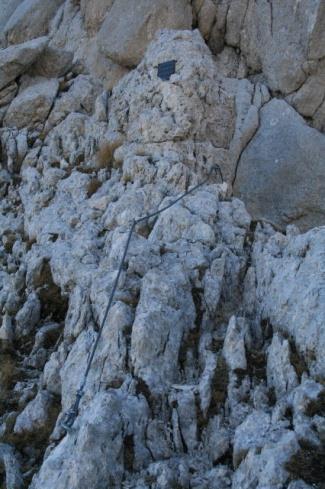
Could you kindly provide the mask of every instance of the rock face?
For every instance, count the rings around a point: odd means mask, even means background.
[[[274,99],[262,108],[260,115],[260,126],[257,132],[243,153],[238,164],[234,189],[235,193],[247,203],[248,209],[256,220],[265,218],[274,224],[282,227],[290,223],[297,224],[302,230],[325,223],[325,168],[324,164],[325,136],[307,126],[304,120],[285,102]]]
[[[107,0],[41,2],[26,0],[3,5],[0,20],[5,27],[0,57],[0,486],[15,489],[172,489],[322,489],[325,477],[324,380],[325,265],[324,186],[322,116],[323,39],[321,2],[209,0],[166,2]],[[66,431],[61,421],[73,405],[95,343],[96,347],[72,430]],[[158,77],[158,64],[175,59],[176,67],[168,81]],[[144,216],[134,229],[124,261],[120,267],[132,222]],[[104,313],[118,273],[119,280],[107,318]],[[46,32],[49,36],[29,40]]]
[[[26,71],[42,52],[48,43],[48,39],[45,36],[19,45],[0,50],[0,66],[1,70],[0,75],[0,89],[1,89],[11,82],[17,77]]]
[[[1,9],[0,22],[1,34],[3,31],[3,29],[9,19],[17,7],[21,4],[23,0],[3,0],[1,4]]]
[[[60,5],[65,0],[25,0],[19,4],[8,20],[4,27],[4,34],[8,44],[18,44],[47,34],[50,20],[54,15]]]
[[[325,339],[322,321],[325,312],[323,299],[324,291],[323,283],[324,265],[324,240],[325,231],[324,226],[304,234],[285,239],[282,235],[275,235],[261,247],[257,246],[256,252],[258,256],[256,272],[260,277],[257,281],[257,295],[263,298],[260,305],[263,316],[269,318],[274,328],[294,339],[296,345],[304,355],[305,360],[313,374],[322,377],[325,372],[324,357],[322,353]],[[291,377],[292,381],[286,380],[285,384],[296,383],[290,372],[285,375]],[[309,308],[304,307],[304,301],[309,302]],[[312,280],[307,282],[307,276],[311,276]],[[277,382],[281,382],[278,376]]]
[[[153,38],[156,31],[163,28],[178,29],[187,29],[191,28],[192,22],[192,11],[188,0],[140,0],[135,4],[130,0],[121,0],[114,3],[100,29],[98,39],[102,51],[115,62],[122,65],[132,67],[139,63],[145,51],[147,45]]]
[[[59,86],[59,82],[55,79],[50,80],[48,79],[40,78],[34,83],[21,91],[15,99],[11,103],[6,113],[4,120],[4,124],[9,127],[16,127],[20,129],[27,126],[32,127],[44,123],[49,113],[57,93]]]

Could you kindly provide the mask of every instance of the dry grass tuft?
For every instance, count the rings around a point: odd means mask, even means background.
[[[114,161],[114,153],[116,149],[120,146],[120,142],[115,140],[116,141],[108,141],[106,140],[101,143],[97,152],[96,157],[97,168],[104,168],[109,169],[116,168],[117,166]]]

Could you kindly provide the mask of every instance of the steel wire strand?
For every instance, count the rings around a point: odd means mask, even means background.
[[[118,270],[109,298],[102,321],[101,322],[95,342],[92,349],[82,381],[78,390],[77,391],[75,400],[72,406],[63,416],[61,423],[61,425],[67,432],[71,430],[75,420],[78,415],[80,402],[84,393],[84,389],[101,336],[110,310],[112,305],[118,284],[123,268],[134,230],[137,224],[149,219],[157,216],[170,208],[187,196],[208,182],[211,173],[217,172],[223,182],[223,176],[220,168],[217,164],[211,171],[206,179],[185,192],[179,197],[160,209],[134,220],[129,231],[126,243],[120,264]]]

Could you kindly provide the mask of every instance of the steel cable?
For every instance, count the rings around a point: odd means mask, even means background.
[[[158,210],[134,220],[129,231],[128,236],[120,264],[118,270],[109,298],[104,315],[99,328],[97,337],[92,349],[82,381],[78,390],[77,391],[75,400],[71,408],[64,414],[60,425],[67,431],[71,430],[75,420],[78,415],[80,402],[82,398],[88,375],[90,371],[92,364],[108,315],[112,305],[120,277],[121,273],[123,269],[126,257],[132,237],[136,225],[151,218],[159,215],[173,206],[188,195],[192,193],[200,187],[207,183],[212,172],[218,173],[222,182],[224,182],[222,172],[218,164],[211,171],[206,179],[185,192],[181,196],[174,200],[169,204]]]

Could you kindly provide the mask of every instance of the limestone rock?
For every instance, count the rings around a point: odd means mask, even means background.
[[[223,348],[223,354],[225,358],[226,362],[228,366],[231,370],[246,370],[247,366],[246,356],[245,351],[245,324],[242,320],[232,317],[230,321],[228,326]]]
[[[85,67],[85,71],[91,73],[93,77],[97,77],[102,83],[104,87],[107,91],[111,91],[121,78],[129,72],[127,68],[116,63],[106,56],[100,49],[100,45],[97,41],[96,37],[87,40],[78,52],[78,61],[82,63]]]
[[[18,90],[18,86],[16,82],[15,81],[8,85],[0,91],[0,107],[9,104],[16,95]]]
[[[268,318],[275,330],[284,332],[294,339],[298,349],[313,374],[323,376],[325,371],[324,357],[323,353],[325,337],[324,330],[321,326],[325,316],[323,295],[324,291],[322,274],[323,254],[325,231],[324,227],[320,227],[301,235],[291,237],[284,237],[278,233],[266,240],[265,244],[256,245],[254,263],[256,268],[257,292],[258,307],[264,318]],[[312,280],[307,278],[312,276]]]
[[[170,270],[168,274],[175,279],[164,282],[166,271],[157,269],[148,272],[144,279],[144,284],[132,331],[132,337],[131,354],[135,372],[147,382],[152,388],[161,384],[162,389],[165,382],[178,382],[177,369],[176,363],[182,339],[186,336],[194,325],[194,307],[188,281],[181,270]],[[157,286],[160,290],[160,300],[155,304]],[[178,302],[175,303],[173,297],[177,289]],[[155,327],[157,332],[153,334],[151,327]],[[161,295],[164,290],[164,296]]]
[[[41,76],[47,78],[58,78],[64,76],[69,70],[72,66],[73,59],[73,55],[71,52],[60,49],[50,46],[48,46],[38,58],[29,71],[29,74],[35,77]]]
[[[65,119],[67,115],[74,112],[89,113],[93,113],[96,98],[102,93],[102,86],[100,82],[88,75],[78,75],[72,82],[70,88],[59,96],[55,103],[47,122],[47,131],[54,126],[58,126],[61,121]]]
[[[249,450],[251,447],[261,447],[265,444],[265,440],[268,436],[271,425],[271,421],[270,416],[266,413],[256,411],[249,415],[246,419],[236,430],[234,441],[233,461],[236,468]]]
[[[209,39],[213,25],[215,21],[215,17],[217,12],[217,7],[215,3],[211,0],[205,0],[199,1],[194,2],[194,7],[197,18],[198,27],[204,38],[205,39]]]
[[[282,339],[277,333],[273,337],[271,345],[268,352],[267,373],[269,386],[274,388],[278,399],[283,395],[285,395],[287,391],[291,391],[298,383],[297,375],[290,361],[290,347],[288,341]]]
[[[45,36],[40,38],[31,40],[19,45],[11,46],[5,49],[0,49],[0,89],[1,89],[11,82],[17,77],[26,71],[28,68],[37,58],[43,51],[47,45],[48,40]]]
[[[187,0],[166,1],[156,0],[151,1],[143,0],[137,2],[136,6],[129,0],[119,0],[114,3],[101,28],[98,35],[98,41],[103,52],[114,61],[121,65],[131,67],[137,65],[141,59],[149,42],[152,40],[157,30],[164,28],[177,29],[190,29],[192,22],[192,14],[190,5]]]
[[[3,167],[7,169],[11,174],[19,172],[22,162],[28,150],[27,133],[27,129],[18,130],[14,128],[5,128],[0,131],[0,136],[2,148],[2,163]]]
[[[138,397],[130,395],[120,390],[111,390],[106,393],[98,393],[93,402],[91,408],[84,413],[76,443],[73,442],[73,437],[67,436],[49,456],[46,461],[41,472],[33,480],[31,488],[35,489],[49,484],[58,483],[62,489],[85,489],[91,487],[100,487],[104,481],[112,485],[121,485],[123,474],[123,464],[138,470],[150,460],[150,454],[145,445],[145,428],[148,415],[148,406],[143,396]],[[58,463],[62,468],[59,477],[57,471]],[[72,460],[66,458],[66,453],[71,453]],[[98,465],[98,460],[106,461]]]
[[[297,225],[304,230],[324,223],[325,205],[322,197],[325,193],[323,173],[324,174],[323,155],[325,148],[325,137],[317,131],[309,127],[304,121],[289,105],[282,101],[274,99],[263,107],[260,112],[261,121],[258,131],[244,151],[238,164],[234,188],[235,193],[246,202],[248,209],[255,219],[265,219],[280,227],[293,223]]]
[[[4,121],[5,125],[9,127],[16,127],[19,129],[24,127],[39,128],[45,121],[53,104],[55,98],[59,87],[59,82],[55,79],[49,79],[39,78],[36,82],[21,91],[17,97],[13,100],[8,109]]]
[[[101,25],[104,20],[106,15],[110,10],[115,0],[81,0],[81,12],[84,17],[85,21],[86,29],[91,33],[96,33],[99,29]]]
[[[213,58],[204,43],[199,31],[182,31],[176,35],[174,31],[165,30],[158,34],[146,53],[144,60],[135,71],[123,79],[114,90],[109,102],[109,134],[111,138],[124,134],[129,144],[155,144],[167,149],[167,144],[172,142],[178,153],[183,152],[188,165],[193,158],[193,149],[195,153],[193,164],[211,168],[216,161],[221,168],[224,178],[228,183],[232,183],[238,158],[258,127],[259,121],[259,108],[269,100],[269,92],[263,84],[254,85],[247,80],[223,79],[218,72]],[[159,63],[175,57],[177,51],[176,72],[167,83],[160,80],[157,75],[157,67]],[[146,146],[147,152],[152,150]]]
[[[1,442],[0,447],[0,455],[1,465],[3,465],[5,474],[5,482],[7,487],[11,489],[22,489],[24,485],[24,482],[21,474],[21,470],[19,461],[17,457],[14,448]]]
[[[24,305],[18,312],[16,316],[16,323],[15,330],[17,337],[28,336],[32,331],[34,329],[40,318],[40,311],[41,307],[40,302],[36,294],[34,292],[28,296],[26,301]]]
[[[8,487],[21,487],[20,461],[25,484],[34,489],[104,489],[123,486],[127,489],[275,489],[318,484],[323,462],[324,426],[324,227],[301,234],[297,225],[288,225],[284,234],[255,214],[251,217],[242,201],[232,195],[232,185],[243,173],[250,185],[246,195],[248,206],[258,191],[258,182],[268,183],[269,201],[276,200],[278,214],[267,219],[282,226],[293,220],[304,228],[323,222],[318,207],[322,198],[321,134],[308,126],[289,104],[308,117],[308,124],[321,130],[324,123],[323,81],[322,6],[318,0],[303,2],[216,0],[171,1],[81,0],[49,1],[24,0],[12,17],[12,28],[7,37],[49,32],[47,37],[0,51],[0,57],[19,60],[0,72],[0,87],[0,143],[0,472]],[[66,432],[61,421],[73,405],[80,385],[84,390],[72,429]],[[299,195],[308,214],[289,219],[286,205],[291,195]],[[176,71],[167,82],[157,77],[158,64],[175,58]],[[290,162],[285,185],[282,173],[270,181],[269,175],[280,167]],[[120,276],[110,310],[105,312],[116,277]],[[132,222],[144,216],[134,229],[124,256]],[[30,58],[25,47],[43,44]],[[182,30],[164,29],[155,33],[157,27],[178,25]],[[254,161],[256,176],[244,173]],[[294,200],[289,211],[300,212]],[[135,66],[132,71],[115,61]],[[282,59],[274,46],[282,46]]]
[[[222,421],[220,416],[214,416],[209,422],[207,429],[207,435],[209,438],[208,444],[209,448],[209,455],[211,459],[214,464],[224,455],[226,454],[229,448],[229,432],[226,427],[222,425]]]
[[[3,32],[3,29],[9,19],[15,10],[23,1],[24,0],[3,0],[1,4],[0,24],[1,36]]]
[[[16,44],[23,43],[32,39],[48,34],[48,30],[49,22],[56,12],[63,0],[24,0],[16,9],[11,16],[4,27],[4,31],[8,44]]]
[[[267,78],[269,87],[273,90],[287,94],[297,89],[306,79],[308,75],[308,63],[323,56],[322,40],[322,26],[324,26],[324,7],[321,1],[309,2],[305,5],[297,4],[292,0],[284,4],[278,0],[273,0],[269,2],[232,2],[227,17],[227,32],[226,37],[228,44],[240,46],[241,50],[245,53],[249,65],[256,70],[259,66]]]
[[[43,440],[47,438],[52,429],[53,423],[57,414],[57,407],[56,407],[52,396],[46,391],[40,391],[37,395],[26,407],[17,418],[15,423],[14,432],[17,436],[31,438],[35,437],[39,440]]]
[[[254,485],[259,488],[275,489],[284,485],[289,479],[289,473],[285,470],[285,465],[289,458],[299,450],[299,445],[296,437],[293,432],[284,432],[283,436],[275,443],[270,443],[263,447],[260,453],[252,449],[248,453],[247,457],[241,464],[235,473],[232,482],[232,489],[242,488],[243,489],[248,489]]]

